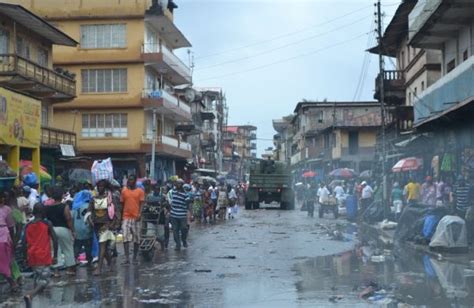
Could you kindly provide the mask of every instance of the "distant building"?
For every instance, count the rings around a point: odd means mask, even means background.
[[[381,123],[380,108],[378,102],[328,102],[299,102],[294,111],[294,116],[291,122],[294,133],[292,137],[290,163],[293,169],[300,170],[308,169],[317,170],[320,175],[324,174],[336,168],[346,167],[361,171],[372,168],[374,163],[376,139]]]
[[[249,172],[250,161],[257,158],[257,147],[256,143],[257,135],[256,133],[257,127],[250,125],[242,125],[238,126],[229,126],[225,127],[224,140],[224,171],[228,173],[228,175],[236,178],[241,179]]]
[[[273,127],[277,132],[274,136],[273,140],[274,144],[274,159],[279,161],[286,162],[290,163],[291,153],[291,145],[293,142],[293,130],[292,121],[294,116],[290,115],[280,119],[276,119],[272,121]]]

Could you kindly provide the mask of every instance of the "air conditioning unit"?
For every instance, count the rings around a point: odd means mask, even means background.
[[[105,132],[105,137],[113,137],[113,134],[111,132],[107,132],[106,134]]]

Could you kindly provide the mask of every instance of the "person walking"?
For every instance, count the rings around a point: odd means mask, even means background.
[[[225,186],[223,185],[221,186],[220,187],[218,193],[217,207],[218,215],[219,219],[226,219],[226,215],[228,203],[228,194]]]
[[[425,179],[425,183],[422,184],[421,189],[421,201],[423,205],[428,207],[433,208],[436,206],[436,195],[437,197],[436,187],[434,184],[431,176],[427,176]]]
[[[96,236],[97,234],[99,245],[99,259],[98,266],[94,272],[95,277],[96,276],[100,275],[102,271],[104,259],[106,259],[109,266],[110,267],[112,263],[111,249],[110,248],[113,242],[115,242],[115,236],[113,232],[113,224],[116,219],[115,208],[112,198],[112,194],[108,188],[108,182],[105,180],[101,180],[97,182],[96,187],[97,194],[92,199],[90,203],[89,210],[92,213],[90,217]]]
[[[77,261],[81,251],[83,248],[86,256],[87,264],[91,269],[93,260],[92,251],[93,233],[90,222],[86,220],[86,216],[88,212],[90,201],[92,197],[88,191],[84,190],[78,193],[74,199],[72,206],[71,212],[75,236],[74,243],[74,254]]]
[[[371,205],[373,201],[373,197],[374,191],[370,185],[365,181],[364,180],[361,184],[362,188],[361,199],[361,203],[362,213]]]
[[[38,203],[34,206],[33,211],[34,219],[25,226],[23,248],[27,257],[28,266],[32,268],[34,280],[34,289],[28,292],[24,297],[26,307],[31,307],[33,297],[44,290],[49,284],[51,275],[50,266],[57,263],[58,247],[58,240],[52,224],[47,220],[45,220],[45,209],[41,203]],[[53,256],[51,256],[51,241],[53,244]]]
[[[399,186],[399,182],[394,182],[391,194],[391,200],[393,211],[391,211],[395,213],[396,221],[398,221],[403,209],[403,192]]]
[[[156,239],[160,244],[162,250],[166,249],[165,248],[164,237],[164,229],[160,227],[160,218],[162,222],[161,224],[164,224],[164,214],[162,210],[163,196],[161,192],[161,188],[159,184],[152,184],[152,191],[146,196],[146,200],[145,205],[143,210],[144,218],[147,220],[146,225],[147,223],[146,230],[154,230],[154,234],[156,235]]]
[[[15,223],[11,213],[11,209],[8,205],[8,194],[4,191],[0,189],[0,275],[4,276],[7,281],[10,285],[12,292],[18,292],[18,286],[12,276],[11,264],[14,259],[14,251],[15,243],[13,242],[14,234],[14,229]]]
[[[138,254],[140,242],[141,222],[141,211],[146,198],[143,190],[138,188],[136,184],[136,175],[130,175],[127,182],[127,186],[122,191],[121,196],[121,200],[123,207],[122,224],[123,240],[125,259],[122,265],[126,265],[130,264],[129,253],[129,247],[131,241],[133,244],[133,263],[138,265]]]
[[[420,189],[420,185],[414,181],[415,180],[411,177],[410,176],[408,184],[405,186],[404,191],[404,195],[407,201],[407,206],[413,205],[417,203],[419,199]]]
[[[234,214],[236,214],[237,202],[237,195],[235,189],[230,185],[228,185],[227,188],[229,202],[228,219],[234,219]]]
[[[73,245],[75,236],[74,231],[71,213],[69,207],[62,203],[64,192],[62,187],[56,186],[53,189],[52,196],[54,204],[45,207],[46,218],[51,222],[58,239],[59,246],[64,256],[64,266],[66,269],[66,275],[75,275],[75,271],[76,261],[74,257],[74,250]],[[59,278],[59,268],[56,267],[54,276]]]
[[[183,186],[185,182],[179,178],[176,182],[175,190],[173,190],[171,202],[170,220],[172,227],[173,231],[173,235],[175,243],[175,250],[178,251],[181,249],[181,240],[185,249],[187,246],[187,218],[189,207],[186,201],[188,194],[184,190]]]

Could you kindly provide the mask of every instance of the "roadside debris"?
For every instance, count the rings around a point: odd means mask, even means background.
[[[209,273],[213,271],[209,269],[195,269],[195,273]]]

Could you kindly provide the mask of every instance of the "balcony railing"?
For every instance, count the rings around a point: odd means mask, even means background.
[[[250,149],[252,150],[256,150],[257,148],[257,144],[255,143],[251,143]]]
[[[185,112],[190,113],[191,113],[191,107],[186,104],[181,100],[175,96],[164,90],[163,90],[144,89],[142,93],[142,98],[153,99],[158,99],[156,100],[162,99],[166,101],[166,102],[175,106]]]
[[[175,71],[182,76],[186,78],[190,78],[191,74],[190,68],[176,55],[170,50],[166,47],[161,44],[157,43],[144,43],[142,47],[142,54],[161,54],[161,60],[166,63],[168,67]]]
[[[18,55],[12,54],[0,54],[0,75],[12,76],[17,75],[27,80],[32,81],[37,84],[31,86],[31,89],[25,88],[23,83],[21,83],[21,91],[36,93],[40,91],[37,87],[37,85],[46,87],[65,96],[72,98],[76,95],[76,81],[69,77],[42,66]],[[13,87],[15,86],[13,81],[9,83]],[[53,99],[56,93],[51,93]]]
[[[256,133],[251,133],[250,136],[251,141],[252,140],[256,140],[257,138],[257,137]]]
[[[48,127],[41,127],[41,142],[42,146],[51,147],[56,147],[62,144],[76,146],[76,133]]]
[[[188,143],[183,141],[179,141],[179,140],[173,137],[162,135],[160,136],[156,136],[156,143],[158,144],[162,144],[188,151],[191,151],[191,144]],[[153,141],[153,135],[151,134],[146,134],[142,136],[142,142],[146,144],[151,144]]]
[[[385,103],[391,105],[396,105],[401,104],[405,102],[405,79],[403,71],[393,70],[383,72]],[[376,79],[375,92],[374,99],[380,99],[380,80],[381,76],[380,73]]]

